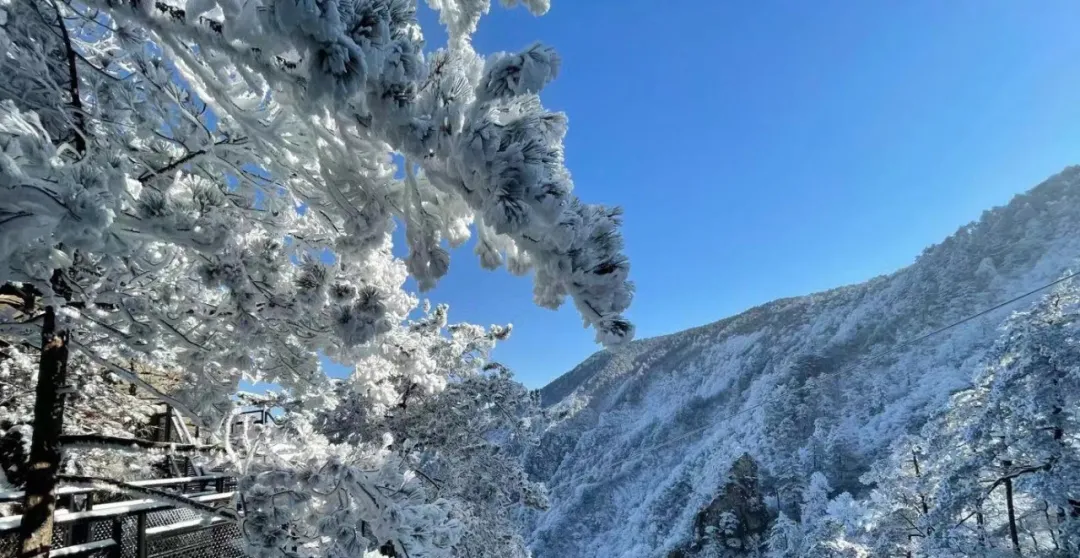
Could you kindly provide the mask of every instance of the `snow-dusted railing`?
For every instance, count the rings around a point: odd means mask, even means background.
[[[176,505],[152,498],[140,499],[109,503],[81,511],[73,511],[62,509],[56,511],[54,517],[54,524],[73,524],[110,519],[121,519],[128,516],[139,515],[175,509]],[[193,496],[189,499],[204,504],[213,504],[230,501],[235,496],[234,492],[215,492]],[[0,518],[0,533],[17,529],[21,523],[22,515]]]
[[[164,403],[164,412],[161,416],[160,426],[156,435],[157,441],[168,443],[175,442],[174,437],[178,438],[181,445],[193,447],[198,447],[200,430],[198,426],[195,426],[195,435],[189,430],[183,416],[175,411],[171,405]],[[205,473],[204,468],[194,464],[189,456],[180,464],[170,456],[166,456],[166,464],[174,476],[183,476],[190,472],[197,476]]]
[[[134,486],[145,488],[156,488],[176,486],[184,486],[190,484],[208,485],[213,484],[218,492],[223,492],[225,482],[230,476],[222,474],[212,474],[199,476],[143,480],[127,483]],[[66,486],[58,489],[55,494],[58,497],[81,495],[88,495],[102,490],[98,488],[75,486]],[[22,502],[24,495],[23,491],[0,491],[0,503]]]
[[[167,412],[168,417],[173,425],[173,427],[180,435],[182,442],[190,444],[198,444],[198,440],[194,437],[192,435],[183,419],[183,417],[173,412],[171,406],[169,406]]]
[[[264,407],[251,409],[237,413],[237,425],[241,424],[243,420],[241,417],[247,415],[258,414],[259,418],[254,421],[254,424],[265,424],[269,422],[273,424],[278,424],[277,419],[273,415],[271,409]]]
[[[50,556],[74,557],[105,554],[111,558],[121,558],[123,551],[121,543],[124,539],[124,519],[135,517],[135,558],[146,558],[149,543],[159,538],[171,537],[211,528],[229,523],[231,514],[223,511],[219,515],[181,521],[167,525],[148,527],[147,515],[167,511],[181,507],[165,499],[151,497],[101,504],[94,507],[92,495],[101,488],[64,487],[57,491],[57,496],[86,494],[85,509],[78,511],[67,509],[57,510],[54,516],[54,524],[71,526],[69,545],[51,551]],[[206,510],[234,501],[235,493],[222,491],[227,477],[221,474],[207,476],[172,479],[158,479],[127,484],[152,490],[156,487],[196,482],[214,482],[218,491],[206,493],[190,494],[179,497]],[[91,524],[102,521],[111,521],[111,538],[89,542]],[[17,531],[21,524],[22,516],[0,517],[0,534]],[[4,492],[4,497],[14,497],[15,492]]]
[[[119,543],[111,538],[90,543],[78,544],[52,550],[49,553],[49,558],[75,558],[83,556],[102,555],[100,554],[107,551],[111,553],[115,550],[119,548]]]

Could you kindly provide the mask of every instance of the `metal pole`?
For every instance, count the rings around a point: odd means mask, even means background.
[[[89,542],[90,534],[90,522],[75,522],[71,527],[69,532],[70,536],[70,544],[76,545]],[[82,509],[78,511],[91,511],[93,508],[93,493],[87,493],[82,501],[82,506],[77,506]],[[76,505],[75,504],[76,498],[72,495],[72,511],[75,511]]]
[[[112,526],[112,537],[116,544],[110,552],[110,558],[122,558],[123,528],[123,517],[118,517],[113,519]]]
[[[164,439],[161,441],[168,442],[172,442],[172,407],[167,404],[165,408],[164,419]]]
[[[139,513],[137,516],[137,528],[136,551],[136,558],[147,558],[147,541],[146,532],[147,522],[145,513]]]

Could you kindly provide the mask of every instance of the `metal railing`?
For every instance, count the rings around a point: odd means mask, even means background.
[[[190,509],[153,498],[133,499],[132,495],[98,488],[75,486],[61,486],[53,493],[57,499],[51,557],[150,558],[242,558],[246,555],[242,547],[242,535],[234,522],[221,517],[205,517]],[[135,481],[126,484],[141,488],[167,489],[201,503],[215,506],[232,505],[241,511],[233,492],[236,485],[236,478],[223,474],[206,474],[187,457],[179,459],[167,455],[167,466],[173,477]],[[197,425],[192,433],[182,417],[167,405],[162,413],[155,416],[152,436],[157,441],[197,445],[201,434]],[[0,558],[13,558],[17,556],[21,515],[0,517]],[[270,409],[263,407],[238,412],[236,426],[244,424],[250,415],[257,415],[251,424],[279,424]],[[23,490],[0,491],[0,504],[20,504],[24,497]]]
[[[277,425],[278,421],[269,408],[263,407],[259,408],[251,409],[237,413],[237,418],[247,415],[258,415],[257,419],[252,422],[255,424],[264,424],[269,423]],[[235,424],[241,424],[244,419],[240,418]]]
[[[206,518],[191,510],[150,498],[115,501],[118,495],[91,488],[61,487],[56,494],[63,507],[53,516],[55,524],[52,557],[100,556],[104,558],[162,558],[173,556],[219,558],[239,558],[245,555],[241,547],[241,534],[234,523],[220,517]],[[235,480],[223,474],[206,476],[138,481],[129,484],[146,488],[175,487],[180,495],[187,488],[201,487],[203,491],[183,494],[196,502],[214,506],[233,505]],[[0,558],[14,558],[17,554],[18,532],[22,516],[0,517]],[[0,502],[16,502],[22,499],[21,491],[0,492]]]

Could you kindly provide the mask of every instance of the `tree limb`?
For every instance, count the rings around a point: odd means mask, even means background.
[[[57,15],[57,24],[60,29],[65,47],[70,81],[69,90],[72,100],[72,105],[74,109],[75,129],[74,140],[76,151],[83,157],[86,153],[86,139],[85,122],[83,116],[83,107],[79,87],[79,80],[77,70],[77,54],[73,48],[67,28],[64,22],[60,8],[54,0],[51,3]]]

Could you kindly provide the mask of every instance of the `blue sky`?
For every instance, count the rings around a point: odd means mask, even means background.
[[[629,314],[644,338],[708,323],[778,297],[798,295],[860,281],[904,267],[925,247],[1080,158],[1080,5],[1068,1],[690,2],[553,0],[550,14],[536,19],[522,9],[493,8],[474,39],[479,53],[521,49],[536,39],[555,47],[565,59],[559,79],[542,93],[545,105],[570,115],[567,156],[579,196],[590,202],[622,205],[626,211],[625,233],[638,295]],[[451,321],[515,324],[514,335],[494,354],[531,387],[541,387],[598,349],[570,304],[555,313],[532,305],[530,280],[480,269],[469,246],[454,252],[449,275],[428,297],[451,305]],[[432,12],[421,15],[432,48],[445,42]]]

